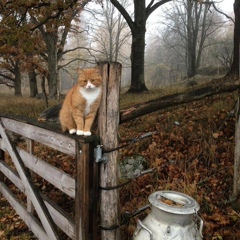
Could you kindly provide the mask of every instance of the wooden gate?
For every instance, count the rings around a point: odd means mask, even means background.
[[[93,149],[99,140],[97,137],[77,137],[61,134],[56,124],[52,123],[40,123],[34,120],[26,118],[13,118],[4,116],[0,116],[0,190],[3,195],[24,221],[38,239],[47,240],[61,239],[62,231],[70,238],[78,240],[97,239],[97,215],[98,193],[98,165],[94,162]],[[34,145],[41,144],[60,152],[74,157],[75,161],[75,177],[53,166],[48,162],[34,155]],[[35,173],[75,201],[74,206],[73,216],[71,216],[36,187],[33,177]],[[20,201],[8,186],[9,180],[23,193],[26,195],[26,201]],[[27,147],[20,147],[15,144],[11,136],[12,132],[24,138],[27,143]],[[9,164],[5,161],[6,153],[10,156],[12,162]]]

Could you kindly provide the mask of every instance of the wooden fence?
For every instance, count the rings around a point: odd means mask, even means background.
[[[71,239],[81,240],[92,239],[97,239],[98,232],[97,223],[98,183],[98,165],[94,162],[93,149],[99,140],[95,137],[84,138],[65,135],[60,133],[57,126],[52,123],[40,123],[31,119],[15,118],[15,119],[4,116],[0,116],[0,190],[3,195],[24,221],[38,239],[48,240],[62,239],[63,232]],[[44,159],[41,159],[34,154],[34,146],[38,143],[47,146],[49,150],[54,149],[60,152],[75,157],[75,177],[55,167]],[[73,200],[75,204],[72,217],[58,205],[40,191],[34,184],[34,174],[36,174],[50,183]],[[17,196],[8,188],[9,180],[23,193],[26,195],[26,201],[20,201]],[[19,147],[11,138],[12,133],[16,134],[26,139],[27,147]],[[13,164],[7,164],[6,157],[8,153]]]

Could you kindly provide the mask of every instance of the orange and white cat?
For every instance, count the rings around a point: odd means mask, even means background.
[[[100,104],[102,92],[102,78],[100,72],[98,68],[89,68],[87,69],[83,69],[79,71],[78,83],[72,87],[65,97],[60,113],[59,118],[62,129],[62,131],[69,131],[70,134],[74,134],[87,136],[91,136],[91,127],[93,123],[98,109]]]

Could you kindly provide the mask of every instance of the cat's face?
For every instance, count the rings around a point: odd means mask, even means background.
[[[87,89],[94,89],[101,86],[102,82],[102,78],[100,74],[100,72],[98,68],[87,68],[89,69],[84,69],[80,70],[79,75],[78,83],[80,86],[81,87]]]

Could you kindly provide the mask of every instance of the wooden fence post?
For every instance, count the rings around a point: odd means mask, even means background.
[[[99,123],[98,123],[101,140],[101,144],[103,145],[103,149],[106,150],[113,149],[119,146],[118,136],[119,118],[119,97],[120,87],[121,71],[122,67],[120,63],[99,63],[103,78],[103,90],[102,99],[99,111]],[[101,235],[101,240],[116,240],[120,239],[120,229],[118,228],[111,230],[107,228],[114,226],[118,226],[120,221],[119,204],[119,194],[117,189],[110,190],[106,190],[100,189],[100,215]],[[100,167],[100,184],[101,188],[106,188],[110,187],[117,186],[118,182],[118,151],[111,151],[103,154],[109,160],[105,163],[102,163]]]

